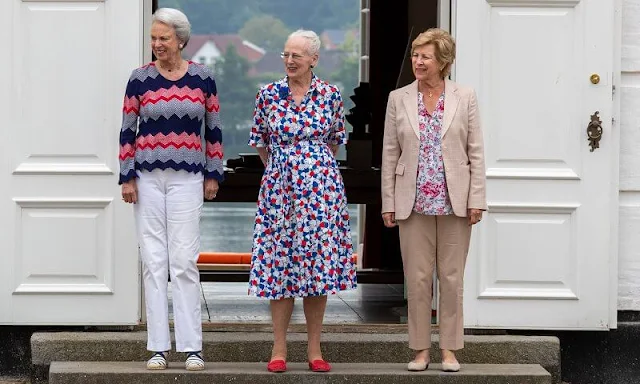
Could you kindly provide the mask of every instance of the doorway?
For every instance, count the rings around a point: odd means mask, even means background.
[[[373,101],[371,126],[373,167],[379,169],[384,113],[388,92],[413,80],[406,47],[420,31],[438,25],[439,13],[438,1],[407,0],[393,4],[377,3],[372,8],[369,0],[352,0],[352,4],[344,7],[344,1],[310,2],[305,8],[292,1],[255,1],[253,10],[241,9],[223,1],[214,7],[198,0],[152,0],[151,12],[160,7],[173,7],[183,10],[192,23],[192,37],[184,52],[185,58],[211,66],[222,84],[221,92],[224,96],[225,72],[238,67],[246,68],[226,84],[254,84],[248,89],[233,92],[236,100],[226,100],[229,106],[226,110],[241,111],[239,116],[222,115],[226,125],[223,136],[227,161],[252,151],[246,144],[255,94],[260,85],[283,77],[282,62],[278,56],[287,34],[300,27],[315,30],[321,37],[323,45],[317,75],[341,87],[346,111],[354,106],[350,97],[359,82],[369,82]],[[248,199],[241,201],[219,201],[205,203],[201,227],[202,251],[200,266],[203,291],[203,320],[210,323],[233,322],[261,322],[269,320],[268,305],[247,295],[248,266],[256,198],[249,193]],[[379,217],[380,205],[374,202],[369,204],[350,204],[352,239],[358,258],[358,289],[330,298],[326,318],[329,323],[405,323],[406,306],[397,230],[385,229]],[[342,148],[337,160],[345,160],[346,154]],[[306,9],[306,13],[297,16],[298,9]],[[389,40],[399,42],[388,45],[381,43]],[[389,16],[394,20],[393,27],[388,24]],[[244,191],[233,194],[238,198]]]

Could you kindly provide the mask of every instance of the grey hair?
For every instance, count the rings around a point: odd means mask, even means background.
[[[295,37],[301,37],[307,39],[308,43],[308,48],[307,50],[310,55],[314,55],[319,53],[321,45],[321,41],[318,35],[314,31],[308,30],[299,29],[299,30],[293,32],[289,35],[288,40]]]
[[[176,9],[170,8],[159,8],[154,13],[152,17],[152,22],[159,22],[165,24],[174,28],[177,38],[182,44],[181,50],[185,48],[190,38],[191,32],[191,25],[186,15],[182,12]]]

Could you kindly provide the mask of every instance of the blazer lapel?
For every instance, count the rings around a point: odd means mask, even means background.
[[[403,103],[407,112],[411,126],[414,132],[419,139],[420,135],[418,121],[418,90],[417,81],[415,81],[407,87],[405,95],[403,97]]]
[[[457,88],[455,83],[449,80],[445,80],[445,96],[444,107],[443,126],[441,136],[443,139],[450,126],[452,122],[456,112],[458,105],[459,101],[459,97],[457,94]]]

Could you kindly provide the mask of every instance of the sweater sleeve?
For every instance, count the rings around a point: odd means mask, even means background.
[[[138,126],[139,111],[140,105],[138,90],[139,81],[135,75],[135,70],[131,76],[127,85],[123,104],[122,119],[122,123],[119,140],[119,163],[120,167],[119,184],[122,184],[136,177],[135,166],[135,156],[136,146],[135,142]]]
[[[222,127],[219,111],[220,108],[216,83],[213,75],[207,67],[205,73],[207,74],[205,80],[207,83],[205,127],[206,155],[205,173],[204,174],[205,178],[212,178],[220,181],[224,180],[223,160]]]

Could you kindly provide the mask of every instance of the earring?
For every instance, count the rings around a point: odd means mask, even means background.
[[[314,68],[315,67],[312,63],[310,66],[310,68]]]
[[[183,48],[183,44],[180,44],[179,47],[181,50]]]

